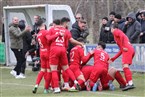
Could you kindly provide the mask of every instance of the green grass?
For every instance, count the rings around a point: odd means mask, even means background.
[[[0,97],[58,97],[56,96],[61,97],[145,97],[145,74],[135,73],[133,75],[134,85],[135,83],[136,88],[132,90],[126,91],[124,92],[119,89],[119,86],[116,81],[114,83],[116,87],[115,91],[109,91],[109,90],[98,92],[89,92],[85,91],[77,92],[69,93],[71,92],[63,92],[59,94],[52,94],[54,93],[47,94],[43,94],[43,81],[41,84],[38,90],[37,94],[32,94],[33,85],[35,84],[35,80],[37,75],[37,72],[33,72],[29,70],[26,71],[26,79],[16,79],[11,75],[10,74],[10,69],[2,68],[0,66]]]

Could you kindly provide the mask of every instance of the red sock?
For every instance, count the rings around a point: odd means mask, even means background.
[[[82,80],[78,80],[79,85],[82,87],[84,86],[84,81]]]
[[[131,80],[132,80],[132,73],[129,68],[125,67],[127,68],[123,68],[123,69],[127,83]]]
[[[69,76],[71,79],[71,80],[75,81],[73,80],[77,80],[76,79],[73,72],[68,68],[68,69],[64,71],[69,75]]]
[[[50,85],[51,79],[51,72],[46,72],[45,77],[44,75],[45,83],[45,89],[48,89]]]
[[[54,88],[59,87],[59,81],[58,72],[56,71],[52,71],[52,78],[53,86]]]
[[[37,76],[36,83],[36,85],[39,85],[45,73],[46,72],[40,71]]]
[[[63,70],[62,75],[64,82],[69,82],[69,77],[65,71],[64,72]]]
[[[115,74],[115,78],[120,85],[123,86],[121,85],[126,86],[126,83],[119,71],[118,70]]]

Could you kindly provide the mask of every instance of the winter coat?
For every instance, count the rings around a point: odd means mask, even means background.
[[[125,19],[121,19],[118,23],[118,28],[123,31],[125,24]]]
[[[139,42],[144,43],[145,43],[145,20],[138,18],[139,14],[140,15],[139,11],[136,15],[137,20],[141,25],[141,31],[143,34],[144,35],[140,37],[141,39],[141,41]],[[145,14],[145,13],[144,12],[144,14]]]
[[[134,13],[132,12],[130,12],[127,16],[126,20],[127,19],[128,21],[128,18],[132,18],[133,20],[133,22],[131,23],[127,23],[129,24],[125,25],[123,32],[124,30],[124,32],[128,37],[131,43],[139,43],[139,37],[141,30],[141,25],[136,19],[136,17]]]
[[[13,49],[23,49],[23,41],[22,37],[26,32],[27,31],[22,31],[21,33],[20,27],[19,29],[18,25],[12,24],[9,26],[9,32],[11,45],[9,46]]]
[[[109,32],[105,30],[106,25],[102,25],[100,32],[100,36],[99,41],[104,41],[102,42],[108,43],[109,42],[108,39]]]

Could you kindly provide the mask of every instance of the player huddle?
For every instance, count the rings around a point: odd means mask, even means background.
[[[44,93],[48,93],[50,88],[55,92],[53,93],[59,93],[62,91],[60,90],[75,91],[85,90],[90,91],[95,91],[99,90],[100,91],[106,89],[114,90],[116,88],[115,87],[112,83],[114,79],[116,79],[123,91],[129,90],[134,88],[131,71],[130,72],[129,66],[132,62],[132,59],[134,55],[134,50],[128,39],[125,34],[114,25],[111,30],[114,36],[116,42],[120,49],[120,51],[115,57],[111,58],[110,58],[108,54],[104,49],[106,48],[106,44],[102,42],[99,42],[95,50],[90,51],[87,55],[84,55],[84,42],[83,38],[79,38],[76,40],[73,39],[70,32],[67,28],[67,26],[70,21],[69,19],[64,17],[60,20],[58,19],[53,21],[54,25],[47,30],[46,29],[43,19],[39,19],[38,22],[39,32],[37,35],[37,40],[40,46],[40,53],[41,69],[39,73],[38,74],[34,88],[32,92],[36,93],[39,85],[43,77],[44,77],[45,82],[44,89]],[[113,67],[109,68],[109,64],[121,55],[122,53],[122,61],[123,69],[125,76],[125,81],[119,71]],[[75,47],[71,49],[70,54],[68,59],[67,52],[68,44],[69,42],[73,44]],[[90,58],[94,57],[94,64],[92,65],[86,65]],[[60,83],[63,78],[63,86],[60,85]],[[62,79],[60,76],[62,73]]]

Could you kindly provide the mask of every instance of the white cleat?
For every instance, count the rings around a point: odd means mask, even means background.
[[[60,88],[54,88],[54,93],[56,94],[61,92]]]
[[[14,77],[17,79],[22,79],[27,78],[22,74],[21,73],[18,75]]]
[[[9,73],[15,77],[17,76],[16,72],[17,71],[13,70]]]

